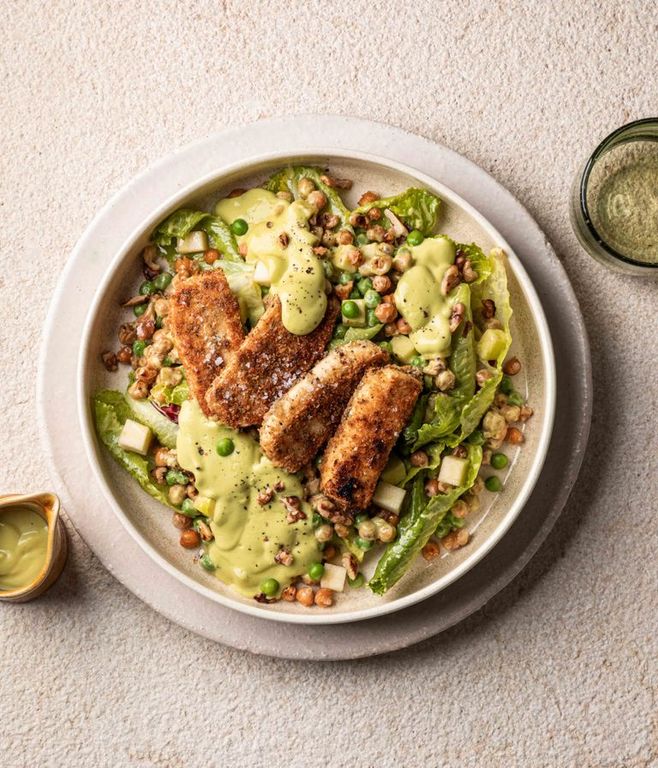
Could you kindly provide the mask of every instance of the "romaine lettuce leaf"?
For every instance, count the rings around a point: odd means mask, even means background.
[[[156,227],[151,236],[152,241],[162,247],[168,258],[176,257],[173,248],[175,239],[186,237],[192,230],[199,229],[207,232],[209,244],[221,253],[225,259],[235,261],[242,261],[234,236],[229,227],[222,219],[207,212],[183,208],[174,212]]]
[[[435,469],[439,466],[441,459],[441,454],[445,446],[441,441],[425,447],[424,450],[428,455],[429,463],[424,467],[409,467],[406,475],[400,486],[404,487],[422,471],[425,469],[430,470]]]
[[[441,203],[441,199],[426,190],[417,188],[410,188],[404,192],[393,197],[376,200],[355,209],[354,213],[365,213],[373,208],[389,209],[411,229],[417,229],[427,235],[432,233],[436,227]]]
[[[377,324],[377,325],[365,328],[357,328],[351,327],[347,329],[344,339],[347,342],[359,340],[372,340],[382,328],[383,324]]]
[[[469,445],[469,466],[466,481],[463,486],[455,488],[448,494],[440,494],[428,500],[424,492],[424,474],[417,475],[413,482],[412,491],[398,527],[398,538],[387,546],[377,565],[374,575],[368,585],[375,594],[382,595],[392,587],[406,572],[414,558],[418,555],[459,497],[474,484],[482,459],[482,450],[480,446]]]
[[[474,243],[468,244],[460,243],[456,243],[456,250],[462,252],[470,261],[473,268],[478,274],[478,279],[470,284],[474,286],[482,283],[488,279],[494,268],[494,260],[492,256],[485,255],[481,248]]]
[[[151,390],[151,397],[158,403],[163,405],[172,404],[180,406],[185,400],[189,399],[189,388],[186,380],[183,381],[174,387],[168,386],[162,383],[156,383]]]
[[[149,427],[162,445],[168,448],[175,448],[178,432],[178,425],[165,416],[164,414],[157,410],[151,401],[147,399],[141,400],[135,400],[126,394],[124,397],[132,413],[131,418]]]
[[[469,285],[461,283],[451,297],[451,304],[462,303],[466,309],[463,322],[453,334],[452,349],[448,364],[456,377],[456,385],[449,393],[436,395],[434,402],[434,412],[430,420],[420,427],[413,451],[429,442],[446,437],[459,427],[462,410],[473,396],[475,391],[476,360],[474,342],[474,335],[472,330],[471,291]],[[466,336],[463,330],[467,330]]]
[[[351,229],[348,224],[349,212],[337,191],[324,183],[321,179],[322,172],[318,168],[303,166],[294,166],[282,170],[272,175],[264,187],[271,192],[287,191],[292,193],[294,197],[298,199],[298,181],[303,178],[309,178],[315,183],[316,187],[324,193],[328,201],[328,206],[331,212],[338,215],[343,225]]]
[[[165,491],[152,481],[150,474],[150,467],[148,458],[132,452],[125,450],[118,445],[118,440],[126,419],[135,417],[122,393],[109,390],[105,390],[98,393],[93,400],[94,412],[97,434],[116,461],[133,476],[144,490],[157,500],[167,505],[172,506]]]

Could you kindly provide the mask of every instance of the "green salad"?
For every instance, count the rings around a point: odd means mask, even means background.
[[[483,493],[499,493],[532,412],[515,381],[522,364],[509,354],[512,341],[505,255],[499,248],[489,252],[441,231],[442,201],[427,189],[413,188],[386,198],[368,190],[357,198],[350,182],[313,167],[289,167],[276,172],[259,187],[231,191],[209,211],[179,208],[156,227],[140,258],[144,278],[134,296],[125,301],[126,321],[117,329],[118,348],[102,353],[107,371],[127,373],[123,384],[97,392],[93,402],[98,436],[111,454],[151,496],[170,509],[183,547],[192,550],[202,569],[245,596],[266,604],[282,600],[325,609],[335,604],[343,590],[364,588],[382,596],[401,580],[421,555],[425,562],[470,544],[469,523]]]

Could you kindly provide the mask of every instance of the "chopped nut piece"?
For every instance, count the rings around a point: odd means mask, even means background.
[[[266,486],[266,487],[260,490],[257,495],[257,501],[259,505],[264,506],[270,503],[274,496],[274,490],[270,486]]]
[[[478,387],[482,387],[486,381],[492,378],[492,373],[485,369],[479,369],[476,373],[476,382]]]
[[[348,230],[342,229],[337,234],[337,243],[340,245],[350,245],[354,242],[354,237],[352,233]]]
[[[312,606],[314,601],[314,590],[309,586],[305,586],[297,588],[296,593],[296,600],[306,607]]]
[[[210,541],[214,539],[214,535],[209,525],[205,521],[198,519],[197,524],[199,533],[201,537],[204,541]]]
[[[106,351],[101,354],[102,361],[107,371],[114,372],[118,369],[117,358],[116,354],[110,351]]]
[[[201,539],[198,532],[190,528],[189,528],[182,531],[179,541],[181,546],[187,549],[194,549],[199,547]]]
[[[441,543],[447,551],[452,551],[464,546],[468,543],[470,537],[468,531],[464,528],[462,528],[451,532],[446,536],[441,539]]]
[[[439,484],[437,478],[431,478],[425,482],[425,487],[424,485],[425,492],[428,497],[433,497],[439,494]]]
[[[331,607],[334,601],[333,598],[333,590],[326,588],[321,588],[316,591],[315,596],[315,604],[321,607]]]
[[[426,467],[429,462],[428,456],[426,452],[421,450],[419,450],[410,455],[410,462],[413,467]]]
[[[481,303],[482,305],[482,310],[481,312],[483,319],[487,320],[495,317],[496,311],[496,307],[495,302],[491,299],[483,299]]]
[[[443,295],[448,295],[461,281],[461,280],[458,268],[453,263],[445,272],[441,284],[441,291]]]
[[[469,511],[468,503],[460,498],[453,506],[450,511],[455,518],[462,519],[468,515]]]
[[[533,414],[533,410],[531,407],[523,405],[520,409],[520,422],[526,422]]]
[[[294,585],[290,585],[284,589],[281,594],[281,599],[285,601],[292,602],[296,600],[297,589]]]
[[[479,276],[477,272],[472,267],[471,261],[467,259],[464,263],[462,270],[462,276],[465,283],[471,283],[475,281]]]
[[[172,522],[175,528],[182,530],[188,529],[191,526],[192,522],[191,518],[187,516],[180,513],[175,512],[172,517]]]
[[[451,333],[454,333],[462,322],[464,318],[466,309],[464,303],[458,302],[452,308],[449,320],[449,329]]]
[[[524,437],[522,432],[517,428],[513,427],[509,427],[506,432],[505,441],[516,445],[520,444],[524,442]]]
[[[442,392],[446,392],[452,390],[456,383],[456,378],[454,373],[451,370],[447,369],[437,374],[435,378],[435,383],[438,389]]]
[[[292,566],[294,559],[292,554],[288,548],[284,546],[278,551],[274,558],[275,562],[284,566]]]
[[[136,339],[135,323],[125,323],[120,326],[118,333],[118,338],[119,342],[123,345],[131,345]]]
[[[512,357],[504,363],[503,368],[504,373],[510,376],[515,375],[519,373],[521,369],[521,364],[517,357]]]
[[[421,553],[424,559],[429,562],[437,558],[440,553],[440,549],[438,543],[433,540],[429,540],[426,545],[422,548]]]
[[[278,239],[280,244],[284,249],[288,247],[290,241],[289,236],[287,233],[283,232],[279,235]]]
[[[358,204],[359,206],[363,206],[375,201],[379,199],[379,195],[372,191],[367,191],[363,193],[359,199]]]
[[[349,553],[345,553],[341,559],[341,563],[347,572],[347,576],[351,579],[355,579],[358,574],[359,568],[359,564],[356,558],[353,554]]]

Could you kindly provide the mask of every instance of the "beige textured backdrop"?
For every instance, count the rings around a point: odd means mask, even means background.
[[[658,286],[612,274],[588,260],[577,245],[568,223],[567,194],[576,165],[602,136],[625,121],[658,112],[658,12],[654,2],[493,1],[388,3],[381,0],[341,2],[81,2],[8,0],[2,4],[0,230],[0,366],[5,407],[0,428],[0,491],[45,488],[50,484],[39,447],[34,395],[37,351],[47,304],[68,252],[98,207],[137,172],[170,151],[210,132],[273,115],[300,112],[332,112],[378,119],[445,143],[486,168],[524,202],[553,242],[573,282],[591,335],[596,394],[592,440],[579,483],[553,534],[524,573],[484,610],[460,626],[410,651],[357,663],[309,664],[262,659],[211,644],[162,619],[118,584],[77,537],[66,576],[47,598],[26,607],[0,606],[0,760],[3,766],[305,766],[313,764],[381,766],[598,766],[627,768],[658,765],[656,510],[656,314]]]

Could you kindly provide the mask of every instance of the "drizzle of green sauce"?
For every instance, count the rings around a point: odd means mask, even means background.
[[[440,286],[445,271],[455,261],[455,246],[447,237],[426,238],[420,245],[409,248],[413,257],[413,266],[403,274],[398,283],[395,293],[395,301],[397,309],[411,327],[412,331],[409,336],[419,354],[429,357],[446,354],[450,351],[451,341],[449,322],[451,307],[448,297],[442,294]]]
[[[214,573],[223,582],[234,587],[245,596],[254,596],[260,592],[259,584],[267,578],[275,578],[283,588],[296,577],[307,572],[311,563],[321,560],[321,553],[312,528],[312,509],[303,501],[301,507],[307,518],[293,523],[286,521],[287,511],[282,499],[287,496],[303,497],[303,487],[298,477],[275,467],[263,454],[257,441],[247,434],[237,431],[206,418],[195,401],[187,400],[180,410],[177,444],[178,461],[181,467],[194,473],[199,494],[209,501],[209,523],[215,538],[204,546],[216,569]],[[268,487],[274,489],[277,483],[284,483],[284,490],[276,493],[268,504],[260,505],[257,494]],[[220,456],[216,450],[217,441],[228,437],[234,442],[234,451],[228,456]],[[275,557],[283,546],[293,555],[292,565],[286,566],[275,562]]]
[[[301,199],[291,203],[278,198],[271,191],[255,188],[239,196],[222,200],[216,206],[216,214],[230,224],[237,218],[244,219],[250,226],[245,234],[237,237],[238,245],[247,247],[245,260],[252,263],[262,261],[267,265],[271,281],[270,292],[279,296],[282,306],[282,321],[285,328],[296,335],[306,335],[316,328],[324,316],[327,304],[325,289],[325,275],[322,263],[312,251],[319,239],[309,230],[308,221],[316,210]]]

